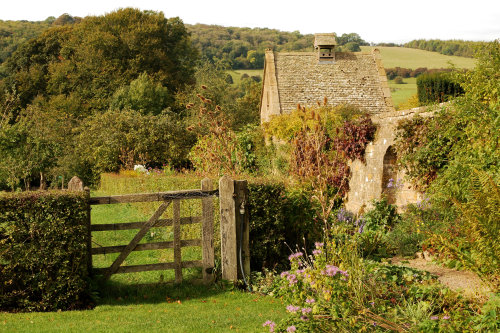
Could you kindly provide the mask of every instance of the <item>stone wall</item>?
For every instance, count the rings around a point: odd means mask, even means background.
[[[417,114],[424,116],[431,116],[433,111],[423,107],[409,110],[397,111],[372,116],[373,122],[378,126],[375,140],[367,146],[365,153],[366,164],[358,160],[351,163],[351,178],[349,184],[350,188],[346,205],[346,209],[355,213],[361,213],[370,207],[370,202],[375,199],[380,200],[383,195],[387,197],[390,203],[397,205],[400,208],[410,203],[415,203],[422,199],[422,194],[412,189],[409,183],[404,182],[404,172],[395,168],[395,156],[391,150],[391,147],[394,143],[395,128],[400,120],[410,118]],[[392,178],[391,186],[388,187],[390,178]]]

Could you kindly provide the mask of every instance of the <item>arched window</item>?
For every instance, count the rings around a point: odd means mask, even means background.
[[[386,197],[389,204],[395,204],[396,198],[396,192],[399,185],[400,180],[397,179],[397,169],[396,165],[397,155],[395,149],[391,146],[389,146],[386,151],[383,162],[382,188],[382,195]]]

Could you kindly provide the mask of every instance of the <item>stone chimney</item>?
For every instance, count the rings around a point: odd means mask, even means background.
[[[318,62],[323,64],[324,63],[335,63],[335,47],[337,44],[336,39],[334,33],[319,33],[315,35],[314,46],[318,53]]]

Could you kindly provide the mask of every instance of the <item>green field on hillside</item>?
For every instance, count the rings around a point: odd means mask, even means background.
[[[475,59],[463,57],[442,55],[438,53],[415,49],[399,47],[376,47],[381,53],[381,57],[385,68],[391,68],[398,67],[415,69],[420,67],[435,68],[446,68],[450,67],[449,61],[457,67],[470,69],[474,67],[475,63]],[[370,52],[375,47],[367,46],[360,47],[363,52]]]
[[[227,73],[228,73],[232,76],[233,80],[233,84],[238,85],[239,85],[241,81],[241,77],[243,74],[247,74],[249,76],[259,76],[263,79],[263,69],[242,69],[240,70],[228,70]]]
[[[390,89],[393,102],[396,107],[402,103],[406,102],[413,95],[417,93],[416,78],[403,78],[403,84],[398,84],[394,83],[394,80],[389,80],[388,83]]]

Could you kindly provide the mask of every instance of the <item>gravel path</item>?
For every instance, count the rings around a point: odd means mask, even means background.
[[[471,297],[487,297],[490,290],[475,273],[468,271],[461,271],[440,266],[428,260],[421,258],[407,260],[400,257],[395,257],[391,259],[391,264],[398,264],[430,272],[432,274],[436,275],[441,283],[456,291],[460,291],[465,295]]]

